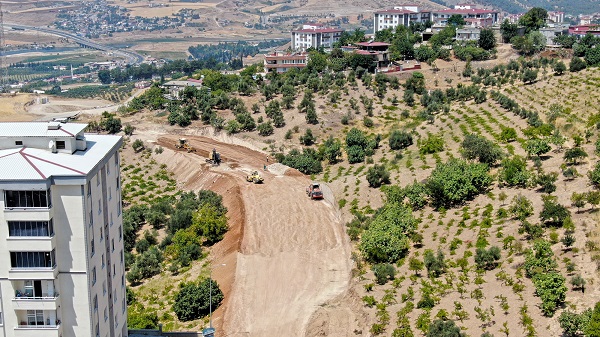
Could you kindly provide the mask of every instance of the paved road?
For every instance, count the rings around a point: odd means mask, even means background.
[[[43,27],[29,26],[5,22],[4,25],[7,28],[13,28],[38,31],[58,36],[69,39],[81,45],[91,48],[113,53],[115,55],[125,58],[129,64],[138,64],[145,60],[143,56],[135,52],[116,49],[114,48],[97,43],[89,39],[64,31]]]

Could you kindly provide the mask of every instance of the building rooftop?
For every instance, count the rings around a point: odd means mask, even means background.
[[[291,32],[302,33],[330,33],[341,32],[345,31],[343,29],[333,28],[322,28],[318,27],[320,28],[306,28],[294,30]]]
[[[87,124],[76,124],[78,123],[64,124],[56,122],[52,123],[0,123],[0,137],[72,137],[84,130],[87,126]]]
[[[72,154],[66,153],[54,153],[48,149],[25,147],[6,149],[0,150],[0,181],[44,180],[50,177],[84,177],[111,151],[116,147],[120,146],[121,136],[85,134],[88,148],[84,151],[77,151]],[[47,123],[0,123],[0,131],[12,125],[15,130],[27,130],[26,126],[21,124],[31,125],[31,130],[37,129],[37,124],[47,125]],[[66,124],[62,127],[70,126],[83,129],[87,124]],[[24,135],[19,133],[17,137]],[[28,133],[33,134],[32,130]]]
[[[420,13],[414,11],[403,9],[385,9],[387,10],[382,10],[374,12],[377,14],[415,14]]]
[[[381,47],[390,46],[390,44],[389,43],[381,42],[360,42],[358,43],[354,43],[358,46],[365,47]]]
[[[443,10],[434,11],[437,13],[454,14],[486,14],[497,13],[497,11],[484,9],[445,9]]]

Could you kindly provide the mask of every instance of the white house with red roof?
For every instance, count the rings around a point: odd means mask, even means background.
[[[264,67],[267,72],[274,71],[279,73],[283,73],[293,68],[297,68],[301,69],[306,67],[308,60],[308,54],[304,52],[292,53],[285,53],[280,51],[276,51],[265,55],[264,63]]]
[[[338,42],[344,29],[326,27],[319,23],[306,23],[299,29],[291,31],[291,46],[294,51],[304,51],[311,47],[317,49],[322,47],[325,49],[331,49],[334,43]]]
[[[128,335],[127,318],[119,156],[122,140],[120,136],[84,134],[87,124],[51,123],[0,123],[0,317],[1,335],[7,337],[30,336],[58,337],[105,336],[124,337]]]

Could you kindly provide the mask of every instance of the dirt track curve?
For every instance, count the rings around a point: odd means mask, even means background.
[[[337,211],[332,204],[332,200],[312,201],[305,194],[304,189],[310,182],[309,178],[293,170],[275,173],[262,171],[263,165],[267,164],[265,155],[241,146],[220,143],[205,137],[188,136],[188,141],[198,151],[189,154],[181,152],[175,155],[187,157],[187,164],[202,166],[207,155],[214,147],[221,153],[225,163],[219,167],[201,170],[196,174],[207,177],[223,176],[238,185],[232,190],[241,195],[243,210],[243,224],[238,236],[239,244],[237,251],[229,260],[235,264],[235,274],[226,294],[227,300],[216,316],[221,316],[217,326],[223,329],[217,336],[306,336],[309,322],[323,305],[344,293],[350,280],[350,249]],[[245,182],[245,175],[256,169],[260,170],[265,182],[259,185]],[[165,136],[158,139],[158,145],[174,150],[174,145],[179,136]]]

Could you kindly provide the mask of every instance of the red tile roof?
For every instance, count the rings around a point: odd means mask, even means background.
[[[446,9],[444,10],[439,10],[434,12],[439,13],[460,14],[483,14],[496,13],[498,12],[493,10],[479,9]]]
[[[390,44],[389,43],[379,42],[361,42],[359,43],[354,43],[358,46],[367,47],[377,47],[390,46]]]

